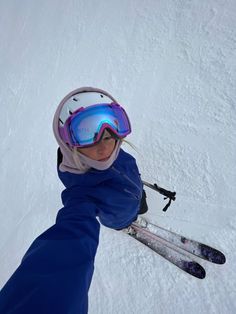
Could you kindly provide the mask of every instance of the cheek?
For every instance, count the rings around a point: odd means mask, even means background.
[[[114,150],[116,143],[116,141],[114,141],[110,143],[109,146],[109,150],[112,152]]]

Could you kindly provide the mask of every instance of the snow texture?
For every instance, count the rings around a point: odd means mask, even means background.
[[[0,287],[4,284],[18,265],[24,253],[34,238],[54,223],[56,214],[61,207],[60,194],[63,188],[56,175],[56,143],[52,131],[52,118],[58,103],[69,91],[81,86],[100,87],[110,92],[127,110],[132,122],[133,132],[129,139],[137,148],[137,152],[127,145],[123,148],[136,156],[143,179],[177,192],[177,199],[166,213],[162,212],[165,202],[162,197],[153,191],[147,189],[149,209],[146,217],[159,225],[220,249],[225,253],[227,260],[226,265],[213,265],[204,261],[200,263],[206,268],[207,277],[203,280],[192,278],[131,238],[120,232],[102,228],[94,275],[89,296],[89,314],[117,314],[128,313],[157,314],[207,313],[231,314],[236,313],[236,277],[235,272],[236,250],[236,167],[236,108],[235,104],[236,88],[236,0],[122,0],[118,1],[52,0],[33,1],[1,0],[0,5],[0,109],[0,205]]]

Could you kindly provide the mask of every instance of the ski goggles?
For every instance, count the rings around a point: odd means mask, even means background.
[[[64,126],[59,128],[60,134],[62,139],[72,147],[79,147],[79,148],[91,146],[99,142],[105,129],[109,129],[120,139],[125,137],[131,133],[131,127],[129,119],[126,112],[120,105],[115,103],[109,104],[97,104],[84,108],[83,107],[75,111],[65,122]]]

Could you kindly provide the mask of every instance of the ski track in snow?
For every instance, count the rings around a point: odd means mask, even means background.
[[[123,148],[136,157],[143,179],[177,192],[177,199],[165,213],[161,212],[166,202],[161,195],[147,189],[149,209],[146,218],[164,227],[220,249],[225,253],[227,260],[226,265],[213,265],[204,261],[199,262],[206,268],[207,275],[203,282],[190,277],[144,246],[122,233],[102,228],[94,275],[89,294],[89,314],[120,314],[124,313],[165,314],[205,313],[210,314],[232,314],[236,312],[236,278],[235,274],[236,242],[235,188],[236,176],[235,165],[236,155],[235,56],[236,46],[236,4],[234,0],[220,1],[162,1],[149,0],[143,3],[133,0],[86,2],[69,0],[65,2],[43,0],[39,3],[27,1],[23,2],[14,1],[0,3],[0,36],[1,40],[0,61],[1,74],[0,95],[1,118],[0,129],[0,225],[0,264],[0,287],[4,284],[18,265],[24,253],[36,236],[54,223],[56,214],[61,207],[60,194],[62,187],[56,175],[56,143],[53,137],[51,123],[58,102],[70,91],[80,86],[95,86],[106,89],[125,106],[132,122],[133,132],[129,138],[130,142],[137,146],[137,152],[127,145]]]

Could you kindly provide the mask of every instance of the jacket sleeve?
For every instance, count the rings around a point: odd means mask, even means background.
[[[54,313],[61,314],[69,313],[74,314],[85,314],[88,310],[88,291],[92,277],[94,268],[94,260],[98,244],[99,232],[99,224],[96,218],[96,209],[94,204],[83,199],[76,199],[76,191],[69,189],[63,192],[64,206],[59,212],[55,224],[35,239],[23,258],[21,264],[0,292],[0,313],[23,314],[29,313],[40,314],[50,314]]]

